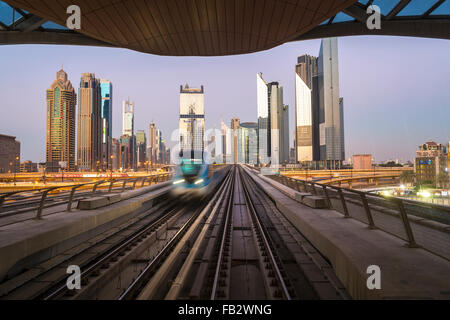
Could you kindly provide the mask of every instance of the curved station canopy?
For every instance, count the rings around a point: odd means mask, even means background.
[[[64,44],[121,47],[152,54],[176,56],[216,56],[248,53],[264,50],[292,41],[339,36],[360,35],[390,35],[424,37],[450,39],[450,0],[244,0],[41,0],[0,0],[0,44]],[[80,8],[80,29],[72,30],[66,27],[66,23],[72,12],[67,13],[68,7],[75,4]],[[381,12],[380,29],[368,29],[366,22],[371,15],[367,10],[370,5],[377,5]]]

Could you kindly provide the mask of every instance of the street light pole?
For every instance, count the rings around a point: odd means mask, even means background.
[[[20,159],[18,158],[20,157],[16,156],[14,164],[14,186],[16,186],[16,179],[17,165],[17,161]]]

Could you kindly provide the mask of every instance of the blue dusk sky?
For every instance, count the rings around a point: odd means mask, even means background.
[[[279,81],[284,88],[284,103],[290,106],[290,144],[294,127],[294,67],[298,56],[303,54],[318,55],[320,39],[286,44],[266,51],[244,55],[219,57],[166,57],[140,53],[125,49],[73,46],[39,45],[20,45],[0,46],[0,133],[16,136],[21,143],[21,160],[45,161],[46,102],[45,95],[62,64],[77,91],[81,73],[92,72],[99,78],[109,79],[113,84],[113,137],[119,137],[122,129],[121,106],[123,100],[129,98],[135,102],[135,129],[144,129],[147,133],[149,122],[154,121],[161,130],[168,145],[174,145],[170,134],[178,127],[179,86],[187,82],[191,87],[205,85],[205,98],[206,128],[220,127],[221,118],[229,125],[231,118],[237,116],[243,121],[256,121],[256,73],[261,72],[266,81]],[[413,158],[418,145],[430,139],[447,144],[450,134],[450,41],[432,39],[372,36],[338,38],[340,91],[344,100],[346,157],[359,153],[372,153],[376,162],[399,158],[405,161]]]

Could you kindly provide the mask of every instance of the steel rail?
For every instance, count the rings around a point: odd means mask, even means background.
[[[220,210],[219,206],[223,203],[224,198],[226,198],[227,193],[233,185],[233,180],[228,175],[223,184],[224,186],[223,192],[221,192],[220,196],[217,200],[196,240],[188,256],[183,264],[165,298],[167,300],[173,300],[177,298],[180,292],[184,285],[195,258],[197,255],[198,251],[212,220]],[[233,198],[230,195],[229,198]]]
[[[185,234],[191,226],[197,219],[201,213],[209,207],[216,200],[224,186],[223,184],[219,190],[204,208],[202,208],[193,214],[183,225],[177,232],[169,241],[159,252],[147,265],[141,272],[128,288],[121,294],[118,300],[126,300],[134,298],[136,295],[136,291],[140,292],[139,290],[143,283],[149,280],[147,278],[156,265],[157,266],[160,263],[162,259],[175,245],[178,241],[181,236]]]
[[[218,257],[214,278],[210,299],[215,301],[216,296],[216,292],[218,287],[220,275],[221,266],[223,258],[223,253],[225,245],[226,239],[228,235],[230,229],[229,220],[231,220],[232,208],[232,203],[234,196],[234,190],[235,176],[236,174],[233,170],[233,176],[231,182],[230,180],[231,185],[230,192],[230,198],[229,196],[226,212],[226,216],[224,226]]]
[[[245,174],[241,174],[242,178],[243,176],[242,183],[243,189],[247,204],[247,206],[250,210],[251,215],[254,219],[255,224],[260,234],[265,246],[276,275],[281,286],[283,293],[287,300],[291,300],[291,296],[284,280],[279,267],[276,261],[268,240],[266,234],[264,227],[263,227],[259,217],[250,196],[250,194],[247,188]]]
[[[116,255],[121,251],[135,242],[146,233],[164,223],[169,219],[177,214],[181,214],[185,209],[174,208],[168,213],[159,218],[155,221],[145,226],[144,226],[135,233],[132,234],[127,238],[118,243],[118,244],[105,253],[96,261],[81,273],[80,277],[85,277],[98,268],[107,263],[108,260]],[[49,300],[61,295],[61,293],[67,289],[67,287],[65,284],[60,286],[55,290],[44,298],[44,300]]]

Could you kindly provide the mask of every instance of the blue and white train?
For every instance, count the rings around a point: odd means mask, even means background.
[[[173,187],[171,191],[171,196],[183,201],[196,200],[205,198],[211,191],[211,180],[209,172],[210,166],[201,159],[182,159],[176,170],[173,181]]]

